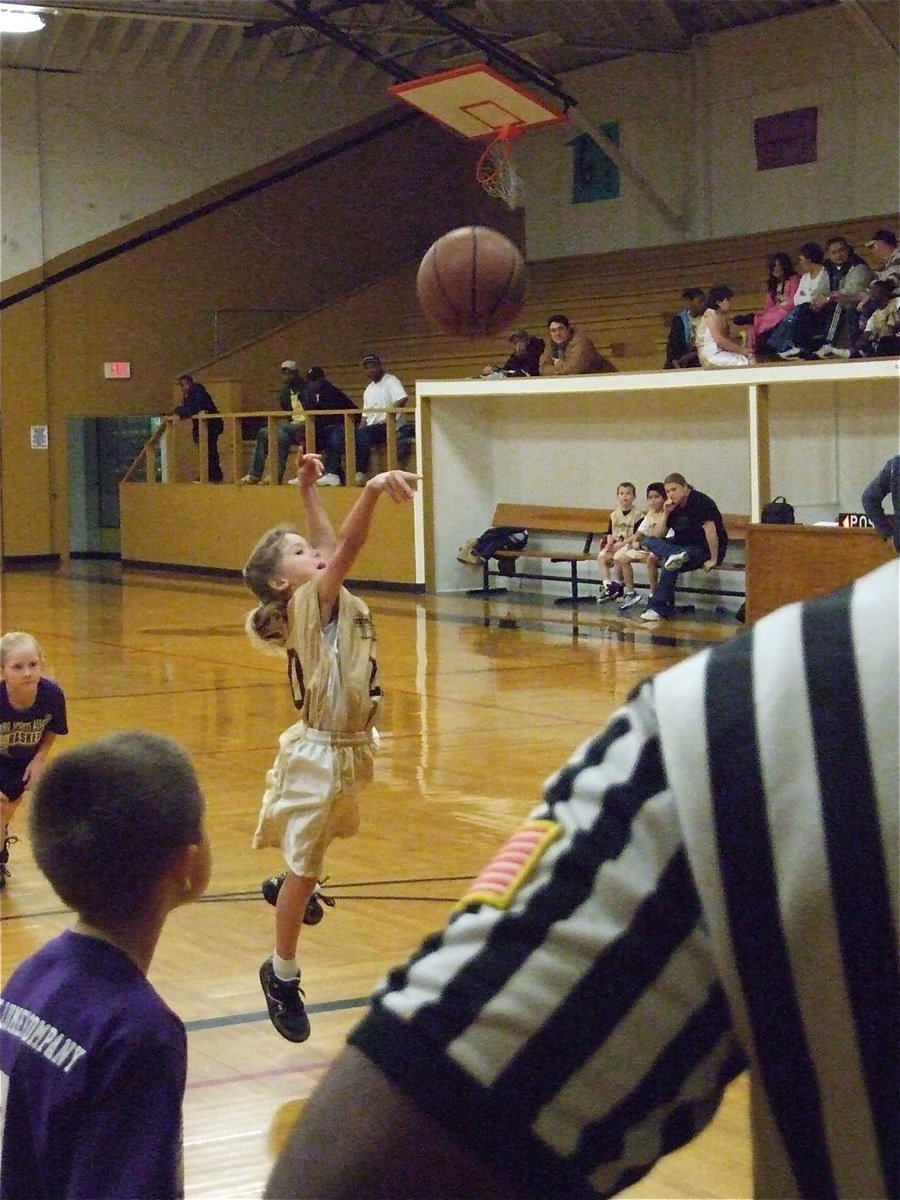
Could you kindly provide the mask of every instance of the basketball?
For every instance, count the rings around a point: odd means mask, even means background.
[[[444,333],[472,337],[492,335],[509,327],[520,311],[524,302],[527,284],[527,268],[521,253],[514,243],[501,233],[488,227],[470,226],[456,229],[436,240],[423,257],[417,275],[417,295],[423,312],[431,324]]]

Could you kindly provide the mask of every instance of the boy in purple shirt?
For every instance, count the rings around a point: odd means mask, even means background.
[[[35,859],[61,899],[78,913],[75,926],[40,949],[16,970],[0,997],[0,1060],[2,1156],[0,1200],[55,1200],[62,1197],[89,1200],[166,1200],[183,1196],[182,1107],[186,1075],[185,1028],[145,978],[168,912],[202,894],[210,875],[210,852],[203,826],[204,801],[191,763],[177,744],[159,735],[134,731],[89,743],[58,757],[44,772],[32,798],[29,825]]]

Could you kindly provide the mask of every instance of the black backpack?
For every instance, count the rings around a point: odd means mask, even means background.
[[[498,551],[520,550],[526,546],[528,541],[528,532],[525,528],[500,526],[488,529],[477,538],[472,546],[472,552],[479,559],[484,560],[495,556]]]
[[[795,524],[795,514],[793,506],[788,502],[784,496],[777,496],[763,507],[761,514],[761,523],[784,524]]]
[[[477,538],[469,540],[460,547],[457,553],[457,560],[471,565],[483,564],[501,550],[522,550],[528,542],[528,531],[522,528],[501,526],[488,529]],[[514,562],[502,559],[500,564],[514,571]]]

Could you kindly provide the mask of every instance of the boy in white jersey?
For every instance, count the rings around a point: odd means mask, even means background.
[[[636,489],[632,482],[621,482],[617,488],[618,507],[610,512],[608,532],[597,558],[601,584],[597,599],[598,603],[621,599],[625,590],[622,580],[621,564],[615,562],[615,556],[633,534],[639,521],[644,515],[642,511],[635,509]],[[633,575],[630,586],[633,592]]]
[[[375,639],[368,608],[342,585],[366,539],[377,500],[383,492],[398,502],[411,501],[419,476],[396,469],[372,477],[335,535],[316,484],[324,469],[320,455],[303,455],[297,477],[308,525],[309,541],[284,524],[267,532],[257,544],[243,572],[246,583],[262,603],[248,615],[246,626],[250,638],[286,651],[289,683],[300,720],[281,735],[279,753],[269,773],[253,846],[282,848],[288,869],[267,898],[275,902],[275,951],[260,967],[260,979],[272,1024],[285,1039],[298,1043],[308,1039],[310,1028],[301,993],[297,951],[300,929],[320,877],[325,849],[335,837],[353,837],[359,826],[356,788],[372,779],[377,734],[373,726],[381,694],[376,682]]]

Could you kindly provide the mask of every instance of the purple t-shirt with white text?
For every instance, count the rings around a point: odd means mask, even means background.
[[[166,1200],[183,1196],[182,1108],[186,1077],[186,1037],[184,1026],[125,953],[102,940],[68,931],[45,945],[17,969],[0,996],[0,1134],[2,1141],[0,1200],[124,1200]]]

